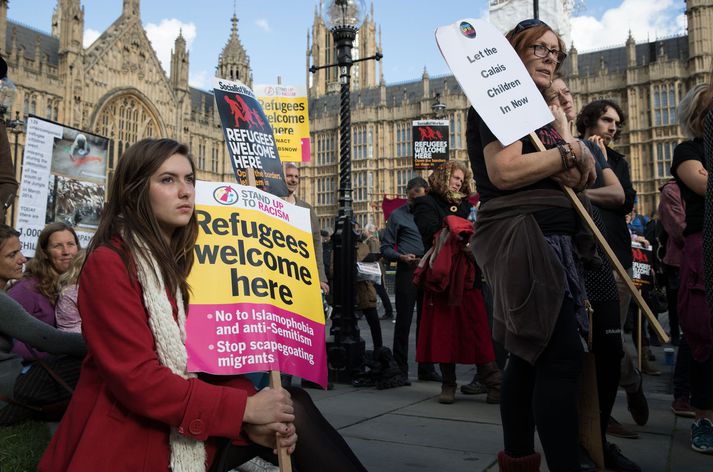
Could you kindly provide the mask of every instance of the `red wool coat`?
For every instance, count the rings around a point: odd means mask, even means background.
[[[241,434],[242,420],[248,396],[255,393],[249,380],[238,377],[205,380],[180,378],[158,362],[153,335],[149,327],[140,285],[131,281],[119,254],[107,248],[99,248],[90,255],[82,272],[78,299],[88,354],[84,361],[79,381],[71,402],[39,465],[42,472],[153,471],[168,470],[170,457],[169,438],[170,426],[178,427],[181,434],[206,442],[209,465],[215,452],[213,437],[233,438],[237,444],[247,441]]]
[[[429,362],[471,364],[486,364],[495,359],[487,316],[481,291],[474,287],[476,274],[475,263],[465,252],[471,250],[465,246],[470,240],[473,234],[473,224],[469,221],[457,216],[449,215],[443,219],[451,234],[442,245],[432,264],[419,274],[424,291],[422,316],[417,344],[416,362]],[[434,237],[434,250],[438,247],[439,231]]]

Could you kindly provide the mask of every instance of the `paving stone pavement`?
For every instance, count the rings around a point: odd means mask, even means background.
[[[331,423],[339,430],[368,470],[372,472],[440,471],[459,472],[497,471],[496,455],[502,448],[502,435],[498,405],[487,405],[484,395],[468,396],[457,393],[456,402],[451,405],[440,405],[436,400],[441,385],[433,382],[420,382],[415,378],[414,347],[412,341],[410,349],[412,386],[377,391],[373,388],[356,388],[338,383],[332,391],[309,390],[318,407]],[[619,392],[613,415],[622,423],[640,433],[640,438],[633,440],[610,438],[611,442],[618,444],[626,456],[638,463],[644,472],[713,472],[713,455],[707,456],[690,450],[690,432],[691,420],[674,416],[670,410],[673,367],[664,364],[663,347],[651,347],[657,359],[653,364],[663,372],[659,377],[644,376],[644,386],[651,410],[649,423],[642,427],[636,426],[626,408],[626,399],[623,391]],[[474,373],[473,366],[459,366],[457,372],[459,385],[470,381]],[[384,319],[381,324],[385,344],[390,347],[393,337],[393,322]],[[368,349],[371,343],[369,329],[363,319],[359,324]]]

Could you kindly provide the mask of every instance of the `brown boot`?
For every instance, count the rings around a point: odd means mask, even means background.
[[[478,365],[478,375],[481,383],[485,385],[487,389],[487,393],[486,402],[492,404],[496,404],[500,403],[500,393],[502,378],[501,371],[495,362],[489,362],[491,363]]]
[[[441,394],[439,395],[438,402],[444,404],[451,404],[455,402],[456,383],[443,383],[442,386]]]
[[[509,456],[503,451],[498,453],[499,472],[539,472],[540,469],[541,457],[539,453],[534,453],[528,456],[516,458]]]

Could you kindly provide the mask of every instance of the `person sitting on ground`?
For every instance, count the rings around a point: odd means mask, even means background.
[[[188,372],[184,330],[190,290],[186,280],[193,263],[198,228],[195,210],[195,165],[186,146],[169,139],[144,139],[129,147],[118,162],[109,190],[110,198],[89,249],[80,278],[78,300],[88,352],[73,398],[39,465],[40,472],[57,472],[69,470],[119,470],[228,471],[258,455],[275,463],[274,448],[279,444],[291,457],[299,470],[365,471],[345,441],[323,417],[303,389],[266,388],[256,393],[250,380],[242,376],[207,376]]]
[[[24,277],[9,289],[8,294],[19,303],[29,313],[52,327],[56,327],[55,304],[58,296],[57,281],[60,275],[67,270],[80,247],[78,238],[73,228],[63,223],[49,223],[41,232],[37,242],[34,257],[27,263]],[[33,360],[34,356],[22,341],[15,344],[15,351],[27,360]]]
[[[0,426],[12,425],[27,420],[56,421],[64,411],[71,395],[71,390],[76,385],[85,348],[81,334],[63,333],[31,316],[2,290],[0,290]],[[22,276],[23,265],[26,261],[20,249],[19,233],[5,224],[0,224],[0,286],[5,287],[8,281]],[[39,361],[25,360],[11,349],[16,342],[24,342],[27,348],[54,354]],[[61,380],[56,380],[55,375]]]
[[[87,254],[84,250],[80,250],[75,257],[67,271],[61,275],[58,280],[58,288],[59,294],[55,308],[55,312],[57,328],[62,331],[81,333],[81,318],[77,302],[79,276]]]

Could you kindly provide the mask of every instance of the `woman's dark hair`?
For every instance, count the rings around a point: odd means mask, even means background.
[[[145,244],[155,260],[165,283],[172,293],[177,289],[181,290],[186,304],[188,303],[189,289],[186,279],[193,264],[193,250],[198,232],[195,212],[191,217],[187,225],[176,229],[169,244],[162,236],[161,229],[152,209],[149,198],[150,178],[166,160],[176,154],[184,156],[189,161],[192,171],[196,169],[187,146],[170,139],[144,139],[129,147],[120,159],[109,187],[109,199],[105,206],[99,226],[88,249],[88,255],[99,247],[106,246],[116,251],[122,258],[131,277],[134,277],[130,261],[125,251],[133,254],[146,252],[136,243],[139,238]],[[124,247],[120,249],[112,239],[119,236],[124,240]]]
[[[35,254],[31,260],[27,262],[25,269],[24,278],[35,278],[37,281],[37,290],[49,300],[53,304],[55,303],[58,293],[56,282],[60,274],[56,271],[52,265],[49,254],[48,249],[50,237],[55,233],[66,231],[70,232],[73,236],[78,249],[80,248],[80,243],[77,235],[74,229],[70,226],[61,222],[54,222],[46,225],[40,234],[35,249]]]
[[[540,20],[529,19],[522,21],[506,34],[506,38],[510,43],[520,57],[523,57],[528,48],[533,45],[541,37],[548,32],[554,33],[557,38],[560,51],[565,52],[566,47],[563,41],[557,33],[548,25]],[[562,63],[558,63],[555,68],[556,71],[561,67]]]
[[[618,104],[610,100],[605,99],[602,99],[591,102],[582,108],[576,119],[576,128],[580,136],[584,138],[586,130],[594,126],[601,116],[605,114],[608,108],[613,108],[619,116],[620,123],[612,139],[615,140],[619,137],[621,130],[625,124],[626,120],[626,115]]]
[[[7,240],[15,237],[19,238],[20,234],[17,230],[3,223],[0,223],[0,249],[4,245]]]

